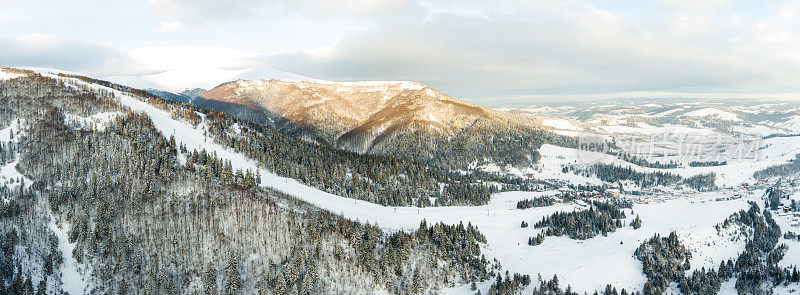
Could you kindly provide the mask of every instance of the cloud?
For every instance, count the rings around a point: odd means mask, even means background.
[[[157,69],[145,66],[128,56],[108,47],[87,42],[54,35],[40,34],[27,34],[11,38],[0,38],[0,52],[4,52],[0,57],[0,64],[11,66],[28,66],[49,67],[85,73],[96,76],[119,75],[139,75],[156,73]]]
[[[156,30],[158,32],[169,32],[178,31],[182,30],[186,28],[186,25],[181,21],[172,21],[170,22],[165,22],[160,25]]]
[[[254,13],[269,1],[261,1],[257,0],[253,1],[241,0],[217,1],[213,0],[147,0],[148,8],[157,15],[163,16],[176,17],[184,21],[192,22],[211,21],[219,21],[245,18],[257,15]]]
[[[617,93],[775,93],[800,92],[800,29],[796,26],[800,13],[800,5],[795,1],[781,0],[762,5],[752,1],[714,0],[710,1],[652,0],[633,3],[599,0],[502,0],[490,2],[475,0],[302,0],[148,0],[145,22],[129,25],[140,29],[127,31],[126,35],[98,34],[87,37],[100,43],[92,43],[50,35],[24,35],[0,40],[0,63],[51,66],[97,74],[139,74],[187,83],[191,72],[218,78],[252,67],[269,67],[306,76],[330,80],[411,80],[423,82],[454,96],[466,98],[517,97],[540,95],[587,95]],[[135,48],[139,44],[188,44],[181,47],[151,46],[128,52],[115,50],[99,44],[113,44]],[[62,26],[40,26],[46,33]],[[18,25],[18,35],[33,29]],[[79,31],[66,22],[63,30]],[[154,29],[170,34],[152,34]],[[194,46],[211,44],[222,47]]]
[[[424,11],[421,5],[415,1],[399,0],[307,0],[303,1],[281,0],[230,0],[226,1],[206,0],[148,0],[147,3],[150,11],[159,16],[180,20],[183,24],[222,23],[243,23],[256,19],[261,19],[275,17],[290,17],[322,22],[332,19],[340,19],[350,22],[385,22],[401,20],[407,20],[410,15],[422,16]]]
[[[798,91],[800,74],[800,42],[793,31],[786,31],[787,26],[770,20],[735,17],[734,13],[686,14],[679,9],[667,10],[656,19],[642,22],[582,2],[552,1],[518,2],[506,1],[513,9],[496,10],[479,7],[467,13],[428,12],[423,21],[412,24],[392,22],[381,23],[373,29],[348,35],[323,50],[286,53],[265,58],[265,64],[280,70],[331,80],[403,79],[425,82],[455,96],[466,97],[483,97],[546,94],[582,94],[644,91],[701,92],[755,92]],[[729,4],[721,1],[716,7]],[[787,7],[784,17],[791,14]],[[681,1],[684,6],[691,2]]]

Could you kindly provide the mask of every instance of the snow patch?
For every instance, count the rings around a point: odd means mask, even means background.
[[[563,130],[574,131],[579,131],[584,129],[576,126],[575,126],[570,122],[565,120],[553,119],[544,119],[546,120],[542,120],[542,125],[553,127],[557,129]]]
[[[714,108],[704,108],[685,113],[684,116],[691,117],[713,117],[717,119],[731,121],[742,121],[736,114],[724,111]]]
[[[32,184],[33,182],[18,171],[16,167],[18,163],[18,160],[13,161],[4,165],[0,166],[0,185],[5,185],[11,188],[15,188],[21,185],[26,187]]]
[[[24,74],[20,74],[7,72],[0,70],[0,81],[5,80],[9,80],[14,79],[25,76]]]
[[[67,113],[64,114],[65,124],[75,129],[84,128],[93,128],[101,131],[105,130],[105,125],[122,113],[118,112],[106,112],[92,115],[87,117],[79,116]]]
[[[85,276],[82,274],[77,261],[72,255],[73,251],[76,247],[76,243],[69,243],[67,229],[69,224],[62,224],[62,227],[57,226],[54,215],[50,212],[50,218],[49,227],[54,233],[58,240],[58,248],[61,252],[63,257],[63,261],[61,265],[62,285],[62,289],[70,295],[75,295],[88,294],[90,290],[88,290],[89,285],[86,279],[89,275]]]

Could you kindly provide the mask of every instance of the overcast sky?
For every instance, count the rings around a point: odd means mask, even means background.
[[[69,1],[0,0],[0,65],[53,67],[117,80],[148,81],[170,90],[221,82],[254,67],[267,68],[320,79],[339,81],[376,80],[409,80],[424,83],[454,97],[488,103],[500,99],[585,98],[624,96],[749,96],[798,97],[800,85],[800,1],[669,0],[499,1],[447,0],[400,1],[396,0],[304,0],[225,0]]]

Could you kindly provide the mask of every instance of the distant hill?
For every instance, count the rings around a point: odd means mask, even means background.
[[[199,96],[207,91],[206,89],[200,88],[195,88],[191,89],[187,89],[179,93],[181,95],[183,95],[191,98],[192,99],[193,99]]]

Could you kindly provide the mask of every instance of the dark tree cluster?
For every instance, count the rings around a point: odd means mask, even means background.
[[[767,192],[767,197],[765,201],[765,207],[767,207],[771,210],[778,210],[781,206],[781,199],[787,198],[788,200],[788,195],[785,191],[778,188],[768,188]]]
[[[678,168],[679,163],[675,161],[664,163],[657,161],[652,162],[645,159],[639,158],[628,153],[622,152],[614,152],[612,151],[607,154],[616,155],[622,160],[631,163],[638,166],[659,169],[671,169]]]
[[[672,232],[666,237],[662,237],[657,234],[641,244],[634,252],[634,256],[642,262],[643,272],[648,279],[643,288],[643,294],[662,294],[666,289],[670,282],[678,282],[682,279],[684,272],[690,268],[689,261],[692,255],[679,240],[676,232]]]
[[[641,228],[642,224],[642,222],[639,216],[640,215],[636,215],[635,219],[629,225],[635,229],[637,229]]]
[[[571,286],[567,285],[567,287],[563,289],[561,288],[557,274],[551,280],[542,280],[541,275],[539,278],[539,285],[535,287],[532,294],[535,295],[577,295],[581,294],[572,290]],[[601,291],[596,291],[591,294],[598,295],[638,295],[638,292],[629,292],[623,288],[619,290],[615,287],[609,284]]]
[[[631,181],[640,187],[667,186],[680,184],[684,184],[690,187],[701,191],[715,188],[715,184],[716,176],[714,172],[700,175],[696,175],[685,179],[678,175],[668,172],[657,171],[653,172],[641,172],[637,171],[631,167],[625,167],[612,164],[598,163],[586,168],[580,168],[572,166],[566,166],[561,169],[566,173],[571,171],[579,175],[588,176],[593,175],[606,182],[614,183],[622,181]]]
[[[548,196],[541,196],[543,197],[538,197],[531,199],[524,199],[517,202],[516,209],[527,209],[537,207],[546,207],[555,204],[555,198]]]
[[[739,254],[735,262],[735,270],[737,274],[736,288],[740,293],[759,294],[766,293],[762,288],[764,283],[780,284],[783,280],[784,271],[778,267],[777,263],[781,260],[786,249],[785,245],[781,247],[776,247],[782,232],[768,210],[761,211],[757,204],[751,201],[750,208],[746,211],[742,210],[728,218],[726,222],[745,226],[752,229],[752,236],[745,245],[745,250]]]
[[[542,220],[534,224],[534,229],[546,228],[545,233],[546,236],[559,236],[566,235],[573,239],[588,239],[600,234],[606,236],[608,232],[612,232],[619,228],[624,226],[622,221],[626,218],[625,214],[619,204],[612,202],[590,201],[590,205],[589,209],[585,210],[566,212],[557,212],[549,216],[541,218]]]
[[[536,246],[542,244],[545,236],[544,233],[540,233],[536,235],[538,236],[533,237],[529,237],[528,241],[528,245],[531,246]]]
[[[798,235],[792,231],[786,231],[788,232],[784,233],[784,239],[791,240],[795,240],[799,242],[800,242],[800,235]]]
[[[373,146],[368,152],[380,155],[393,155],[406,158],[417,159],[427,164],[443,165],[453,169],[465,169],[476,160],[481,161],[486,160],[503,166],[507,164],[518,166],[527,166],[537,162],[541,156],[538,151],[542,144],[547,143],[559,146],[570,147],[577,147],[577,138],[559,135],[540,128],[511,124],[500,126],[481,120],[477,120],[471,125],[461,130],[453,136],[434,136],[418,134],[409,134],[389,139],[379,145]]]
[[[0,142],[0,165],[4,165],[13,161],[16,157],[16,146],[9,141],[10,142]],[[13,129],[12,132],[11,134],[13,134]]]
[[[681,279],[678,285],[679,288],[683,294],[713,295],[718,293],[721,287],[722,280],[728,279],[722,273],[718,273],[712,269],[708,271],[703,268],[699,270],[695,270],[690,276]],[[726,265],[723,262],[721,269]]]
[[[515,272],[512,277],[506,270],[505,280],[501,274],[497,274],[494,282],[487,291],[487,295],[503,295],[518,294],[531,283],[531,279],[529,275],[522,275]]]
[[[716,174],[712,172],[709,173],[701,174],[691,176],[684,179],[683,183],[688,186],[699,191],[706,191],[716,189],[715,180],[716,182]]]
[[[795,158],[791,162],[783,164],[772,166],[758,171],[754,173],[754,178],[759,179],[764,179],[774,177],[786,176],[795,174],[800,172],[800,154],[797,154]]]
[[[234,173],[230,160],[223,160],[217,157],[216,153],[209,154],[204,150],[198,151],[194,150],[187,155],[186,166],[190,171],[196,171],[208,178],[215,178],[235,186],[239,186],[245,188],[253,188],[260,184],[261,179],[259,171],[253,172],[249,170],[243,172],[237,169]]]
[[[727,165],[727,161],[693,161],[689,163],[690,168],[691,167],[709,167],[722,166]]]
[[[649,173],[639,172],[630,167],[626,167],[610,164],[598,163],[586,168],[565,167],[565,171],[573,171],[577,174],[587,176],[593,175],[606,182],[615,183],[621,181],[632,181],[641,187],[662,186],[674,185],[679,183],[682,179],[680,176],[667,172],[658,171]]]

